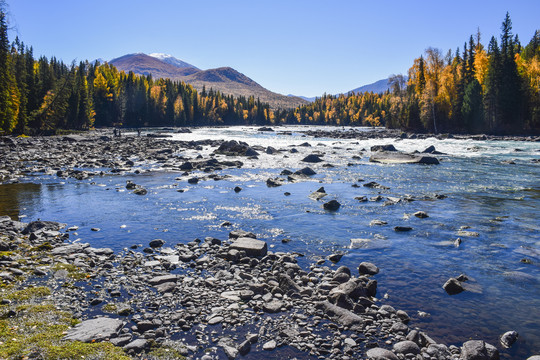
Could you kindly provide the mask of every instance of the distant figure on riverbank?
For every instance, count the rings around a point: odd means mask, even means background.
[[[141,131],[142,130],[138,129],[137,130],[138,137],[142,136],[141,135]]]
[[[113,132],[114,137],[117,137],[118,135],[116,127],[115,129],[114,127]]]

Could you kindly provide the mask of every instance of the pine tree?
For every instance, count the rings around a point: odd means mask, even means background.
[[[492,37],[488,49],[488,68],[486,76],[486,80],[484,94],[484,113],[488,129],[492,132],[498,129],[501,121],[500,116],[500,106],[499,102],[501,83],[501,56],[497,42],[494,36]]]
[[[6,133],[10,133],[16,128],[19,108],[19,94],[12,71],[11,56],[7,30],[6,15],[0,8],[0,131]]]
[[[466,87],[463,102],[462,113],[466,128],[469,133],[473,133],[480,132],[483,128],[483,118],[482,89],[478,80],[474,78]]]
[[[517,70],[517,66],[515,60],[515,49],[511,32],[512,24],[508,12],[502,25],[501,44],[501,83],[505,86],[501,86],[498,101],[500,105],[502,125],[501,130],[504,132],[510,132],[522,128],[523,124],[522,113],[522,101],[523,97],[522,93],[521,80]]]
[[[26,131],[28,116],[27,107],[29,91],[28,86],[26,82],[28,78],[27,74],[26,57],[24,44],[20,42],[18,38],[16,38],[15,43],[17,50],[16,49],[15,66],[15,76],[20,97],[19,110],[18,112],[17,125],[15,129],[15,133],[20,134],[24,134]]]

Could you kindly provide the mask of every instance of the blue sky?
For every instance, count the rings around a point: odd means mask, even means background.
[[[319,96],[325,93],[340,93],[385,78],[391,74],[406,73],[412,62],[430,46],[444,50],[462,48],[464,43],[479,27],[483,37],[482,42],[487,45],[492,35],[499,37],[501,24],[507,11],[511,16],[514,34],[518,34],[523,45],[528,43],[536,29],[540,29],[540,0],[501,1],[497,0],[417,1],[351,0],[317,1],[271,0],[242,1],[124,0],[7,0],[12,30],[10,34],[11,41],[17,35],[28,45],[33,45],[35,55],[55,56],[67,63],[77,60],[111,59],[130,53],[167,53],[203,69],[225,66],[233,67],[272,91],[308,96]]]

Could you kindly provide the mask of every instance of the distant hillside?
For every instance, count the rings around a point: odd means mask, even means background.
[[[365,92],[382,93],[388,90],[389,89],[389,85],[388,83],[389,79],[383,79],[373,83],[365,85],[349,91],[349,92],[360,93]]]
[[[252,95],[256,98],[259,98],[261,102],[266,102],[273,108],[294,108],[308,103],[307,101],[298,97],[290,97],[269,91],[248,77],[232,68],[228,67],[222,67],[214,69],[204,70],[200,70],[194,66],[177,59],[169,55],[159,54],[146,55],[146,54],[139,53],[126,55],[112,60],[108,62],[120,70],[127,72],[132,71],[137,74],[146,75],[150,74],[155,78],[167,78],[178,81],[183,81],[190,84],[197,89],[201,91],[204,86],[208,90],[212,89],[217,90],[225,94],[231,94],[235,96],[243,96],[248,97]]]

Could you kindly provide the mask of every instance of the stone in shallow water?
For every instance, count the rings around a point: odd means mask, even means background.
[[[506,348],[510,348],[517,340],[519,335],[518,334],[516,331],[508,331],[501,336],[500,341],[501,345],[502,345]]]
[[[443,287],[448,294],[451,295],[459,294],[465,290],[461,283],[461,282],[454,278],[450,278],[443,286]]]
[[[360,275],[374,275],[378,273],[379,272],[379,268],[375,265],[373,263],[367,262],[361,262],[363,263],[359,264],[359,271]]]
[[[66,340],[86,342],[98,341],[102,341],[109,338],[116,337],[118,332],[123,327],[123,321],[106,317],[92,319],[81,322],[74,327],[68,330],[66,336],[62,339]]]
[[[341,204],[337,201],[336,200],[332,200],[328,202],[323,204],[324,209],[330,211],[336,211],[340,208]]]

